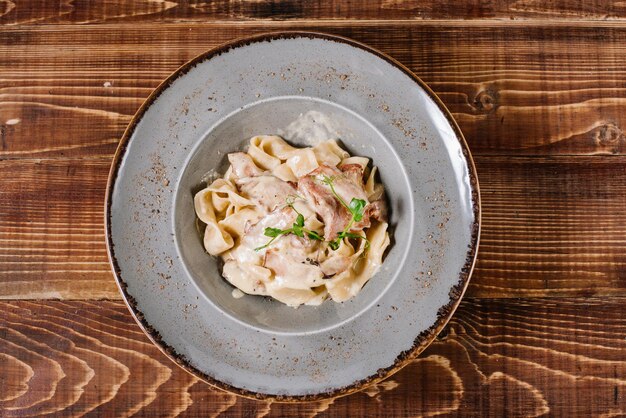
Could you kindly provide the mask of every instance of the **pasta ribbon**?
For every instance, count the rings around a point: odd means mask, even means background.
[[[260,135],[250,139],[247,154],[242,152],[229,154],[230,165],[222,178],[218,178],[194,196],[194,206],[198,219],[206,225],[202,243],[209,254],[222,257],[224,264],[222,274],[231,284],[246,294],[269,296],[290,306],[318,305],[330,296],[335,302],[343,302],[355,296],[380,268],[386,250],[390,243],[384,198],[384,186],[376,181],[377,167],[370,168],[370,158],[349,155],[334,139],[323,141],[313,147],[295,148],[276,135]]]

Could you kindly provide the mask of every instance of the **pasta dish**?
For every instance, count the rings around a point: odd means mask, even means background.
[[[278,136],[266,135],[252,137],[247,151],[228,154],[230,166],[224,174],[195,195],[194,202],[197,217],[205,225],[203,242],[208,254],[221,257],[224,263],[222,274],[236,289],[232,295],[266,295],[290,306],[318,305],[329,297],[336,302],[343,302],[355,296],[380,267],[384,253],[389,244],[386,203],[382,184],[376,181],[377,167],[369,168],[369,158],[349,155],[334,139],[323,141],[312,147],[298,148],[292,146]]]

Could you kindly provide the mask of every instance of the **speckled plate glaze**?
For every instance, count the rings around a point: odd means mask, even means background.
[[[475,260],[480,228],[480,201],[474,166],[462,134],[443,104],[427,86],[400,63],[375,50],[351,40],[322,34],[289,32],[268,34],[236,41],[209,51],[181,67],[154,91],[134,117],[122,139],[113,162],[107,191],[105,220],[109,257],[121,292],[140,326],[154,343],[174,362],[212,385],[245,396],[286,401],[309,400],[345,395],[390,376],[427,347],[453,314],[467,286]],[[354,299],[340,305],[329,300],[318,307],[302,307],[295,310],[264,297],[231,298],[232,287],[220,277],[219,262],[205,253],[196,227],[192,199],[207,171],[225,169],[227,153],[242,149],[250,135],[280,132],[299,115],[310,111],[323,112],[333,123],[334,132],[351,154],[370,157],[378,167],[389,197],[393,240],[381,269]]]

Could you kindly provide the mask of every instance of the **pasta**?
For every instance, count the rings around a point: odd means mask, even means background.
[[[266,135],[252,137],[247,151],[228,154],[230,165],[226,173],[195,195],[194,202],[197,217],[205,225],[203,243],[208,253],[223,258],[223,277],[241,291],[248,294],[269,296],[290,306],[318,305],[328,298],[340,303],[355,296],[380,267],[386,249],[390,243],[383,186],[376,181],[377,167],[369,168],[369,158],[351,156],[332,139],[307,148],[295,148],[278,136]]]

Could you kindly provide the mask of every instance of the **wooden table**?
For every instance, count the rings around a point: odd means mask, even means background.
[[[160,1],[46,2],[26,1],[0,3],[0,296],[0,417],[88,414],[106,416],[146,415],[342,416],[626,416],[626,108],[626,5],[623,1],[523,0],[450,1],[352,0],[190,2]],[[465,134],[475,158],[482,190],[483,228],[479,260],[466,297],[446,330],[419,359],[386,381],[363,392],[337,400],[291,405],[251,401],[215,390],[175,366],[152,345],[135,324],[119,296],[107,261],[103,231],[103,198],[110,161],[124,128],[149,92],[180,64],[209,48],[236,37],[284,29],[314,30],[344,35],[366,43],[400,60],[426,81],[450,108]]]

